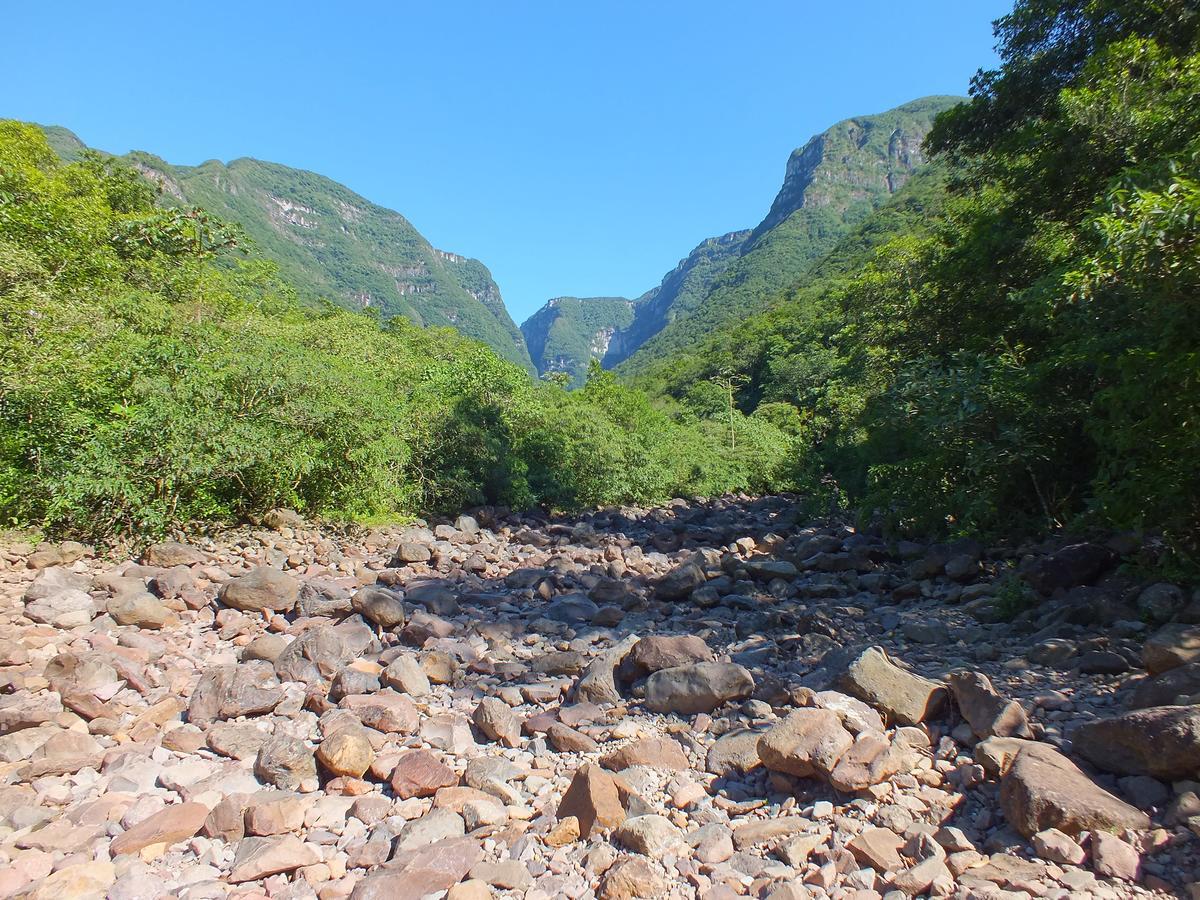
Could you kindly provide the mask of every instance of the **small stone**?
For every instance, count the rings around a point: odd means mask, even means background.
[[[431,752],[424,750],[411,750],[404,753],[397,761],[390,778],[392,789],[399,799],[433,796],[439,788],[457,785],[460,777]]]
[[[1092,838],[1093,869],[1101,876],[1125,881],[1136,882],[1140,880],[1141,872],[1141,859],[1137,850],[1117,836],[1104,832],[1096,832]]]
[[[364,729],[357,727],[347,727],[339,729],[321,742],[316,751],[316,759],[327,771],[336,776],[359,778],[369,769],[375,755],[369,739]]]

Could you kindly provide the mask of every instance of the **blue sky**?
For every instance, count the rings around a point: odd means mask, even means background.
[[[770,206],[790,150],[841,118],[884,110],[922,95],[964,93],[975,69],[995,63],[990,22],[1010,8],[1009,0],[932,0],[905,5],[867,0],[833,3],[682,0],[499,2],[225,3],[25,2],[5,4],[6,50],[0,57],[0,115],[67,126],[91,145],[116,153],[141,148],[183,165],[248,155],[317,171],[408,217],[435,246],[481,258],[491,269],[517,322],[554,295],[636,295],[650,287],[703,238],[756,224]]]

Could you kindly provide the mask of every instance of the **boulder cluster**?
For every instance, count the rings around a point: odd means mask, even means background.
[[[731,498],[552,519],[488,509],[448,522],[370,529],[325,529],[280,509],[256,526],[150,544],[137,554],[98,554],[82,544],[0,544],[0,898],[402,898],[770,898],[968,898],[1200,896],[1200,595],[1176,584],[1138,582],[1119,564],[1142,550],[1129,536],[1016,547],[898,542],[831,520],[810,521],[793,497]]]

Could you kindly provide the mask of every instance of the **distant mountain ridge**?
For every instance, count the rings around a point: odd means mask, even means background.
[[[424,326],[449,326],[490,346],[501,356],[533,372],[523,336],[505,308],[500,292],[487,267],[481,261],[434,248],[402,214],[372,203],[341,184],[315,173],[245,157],[223,163],[212,159],[197,166],[176,166],[148,153],[137,151],[124,157],[163,189],[164,201],[201,206],[218,217],[241,225],[260,251],[279,265],[282,274],[308,303],[325,298],[345,308],[376,308],[384,317],[403,316]],[[65,159],[77,158],[86,145],[68,130],[55,125],[42,127],[56,152]]]
[[[640,375],[670,355],[695,347],[729,321],[753,314],[794,284],[844,236],[890,199],[925,162],[921,145],[937,114],[963,101],[961,97],[933,96],[912,101],[887,112],[842,120],[790,153],[782,185],[764,219],[752,230],[738,231],[704,241],[653,289],[632,302],[633,318],[627,325],[607,317],[603,308],[588,313],[545,307],[520,326],[532,348],[536,333],[553,327],[557,333],[549,345],[559,350],[552,358],[531,353],[538,371],[568,371],[578,377],[593,357],[624,375]]]

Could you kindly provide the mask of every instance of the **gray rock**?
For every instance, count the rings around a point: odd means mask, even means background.
[[[245,575],[234,578],[224,584],[219,593],[219,599],[227,606],[244,611],[269,611],[288,612],[295,606],[299,596],[300,585],[296,578],[274,568],[262,566]]]
[[[657,712],[671,712],[683,715],[711,712],[724,703],[749,697],[755,688],[754,679],[748,670],[736,663],[703,662],[663,669],[651,674],[646,682],[646,707]]]

